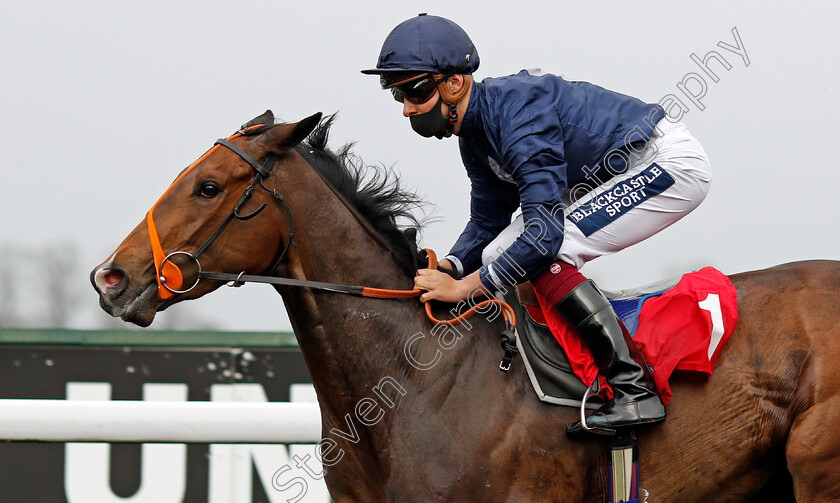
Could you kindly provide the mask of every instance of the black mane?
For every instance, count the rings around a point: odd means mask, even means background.
[[[415,236],[422,223],[411,211],[424,204],[415,192],[406,189],[401,185],[398,174],[391,169],[384,166],[365,165],[363,161],[352,153],[352,143],[344,145],[336,153],[327,148],[329,131],[336,115],[331,115],[324,118],[297,150],[312,167],[376,230],[388,245],[393,255],[404,269],[412,275],[417,271],[417,248]],[[404,221],[402,225],[398,225],[398,219]]]

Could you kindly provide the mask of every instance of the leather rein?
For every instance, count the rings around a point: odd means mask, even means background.
[[[148,212],[146,217],[157,276],[159,296],[165,300],[177,294],[184,294],[195,288],[202,279],[228,282],[230,287],[238,287],[248,282],[307,288],[370,298],[399,299],[419,297],[424,291],[418,289],[406,290],[396,290],[269,276],[281,263],[291,246],[297,246],[294,241],[294,219],[292,211],[285,199],[276,189],[269,189],[263,183],[271,174],[279,155],[275,153],[269,153],[265,161],[261,164],[231,141],[237,137],[258,135],[270,126],[253,125],[242,128],[230,137],[217,140],[212,148],[186,169],[170,186]],[[224,147],[235,153],[255,170],[256,174],[237,203],[225,219],[207,239],[192,253],[181,250],[165,254],[163,250],[154,221],[153,212],[166,195],[189,173],[220,147]],[[247,215],[242,215],[241,210],[257,188],[267,191],[286,209],[290,223],[290,231],[284,247],[279,250],[270,266],[260,275],[203,271],[198,258],[234,219],[248,220],[256,216],[266,207],[266,203]],[[457,326],[477,312],[494,303],[500,307],[505,321],[505,328],[502,333],[502,345],[505,355],[500,365],[501,370],[508,371],[511,360],[516,353],[515,331],[516,319],[513,309],[503,301],[491,297],[472,306],[466,312],[448,320],[439,320],[432,313],[431,302],[425,302],[425,308],[428,318],[434,323],[446,326]],[[183,274],[171,257],[183,255],[196,264],[198,270],[195,282],[187,288],[183,288]],[[437,269],[439,265],[433,250],[424,249],[428,256],[428,268]]]

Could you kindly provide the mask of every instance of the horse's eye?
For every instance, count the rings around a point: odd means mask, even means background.
[[[198,191],[198,195],[205,198],[212,198],[218,195],[222,191],[215,182],[204,182],[200,187]]]

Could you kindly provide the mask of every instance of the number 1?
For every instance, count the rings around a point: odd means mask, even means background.
[[[719,298],[718,294],[709,294],[704,300],[698,303],[700,308],[709,312],[711,316],[712,328],[710,344],[708,350],[708,357],[710,361],[712,356],[720,343],[725,331]]]

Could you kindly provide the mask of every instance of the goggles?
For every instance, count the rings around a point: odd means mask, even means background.
[[[383,88],[389,88],[395,100],[399,102],[407,101],[410,103],[418,105],[426,102],[431,98],[440,83],[445,81],[450,75],[437,75],[441,78],[435,79],[435,75],[431,74],[423,74],[419,76],[413,76],[404,81],[395,83],[389,82],[384,77],[380,80]]]
[[[390,89],[395,100],[401,103],[405,101],[418,105],[426,102],[432,97],[438,85],[453,75],[469,68],[469,62],[475,50],[473,45],[461,65],[447,73],[441,74],[424,73],[418,74],[410,71],[402,72],[395,72],[389,76],[387,72],[380,73],[380,82],[382,89]]]

